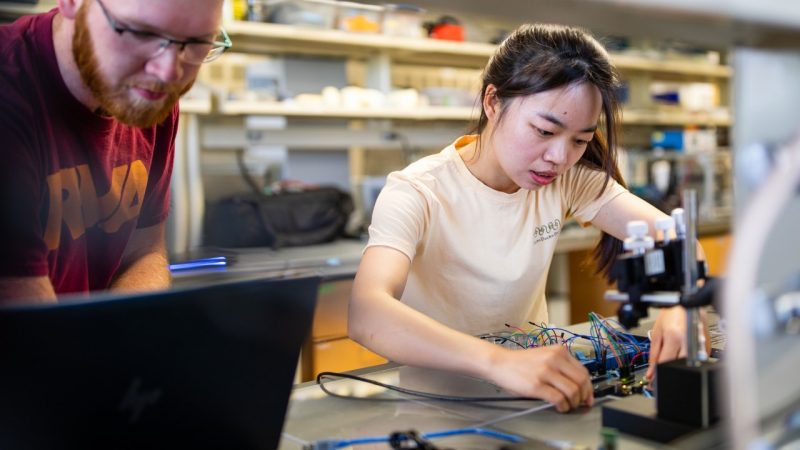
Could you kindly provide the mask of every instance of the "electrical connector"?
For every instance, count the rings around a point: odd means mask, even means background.
[[[333,450],[338,448],[341,441],[328,439],[329,440],[322,440],[306,444],[303,446],[303,450]]]

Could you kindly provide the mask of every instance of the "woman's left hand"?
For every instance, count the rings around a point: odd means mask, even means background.
[[[656,364],[687,356],[686,327],[687,314],[683,307],[677,306],[661,310],[659,315],[650,334],[651,340],[649,358],[650,363],[646,375],[647,380],[651,380],[655,374]],[[703,324],[703,331],[705,335],[706,351],[709,351],[710,343],[704,312],[701,312],[701,320]]]
[[[646,375],[647,380],[652,380],[655,373],[655,367],[657,363],[669,361],[686,356],[687,352],[686,333],[686,311],[683,307],[678,306],[661,310],[650,335],[651,340],[649,358],[650,363]]]

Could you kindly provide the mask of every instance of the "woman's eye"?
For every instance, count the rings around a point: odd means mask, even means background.
[[[590,141],[584,140],[578,139],[580,140],[576,140],[576,145],[583,146],[588,145],[588,142]]]
[[[555,133],[536,127],[535,128],[538,134],[545,137],[550,136],[551,136]]]

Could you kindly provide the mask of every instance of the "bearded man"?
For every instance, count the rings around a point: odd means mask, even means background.
[[[165,247],[165,222],[169,209],[169,188],[178,118],[178,98],[190,88],[202,64],[216,58],[232,45],[220,26],[223,0],[59,0],[57,8],[47,13],[25,17],[0,29],[0,215],[0,301],[54,302],[63,294],[109,289],[140,290],[166,288],[170,283]]]

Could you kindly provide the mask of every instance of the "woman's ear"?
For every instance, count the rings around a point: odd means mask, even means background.
[[[482,102],[483,109],[489,121],[494,121],[499,113],[500,105],[500,101],[496,94],[497,94],[497,88],[492,84],[490,84],[486,87]]]

